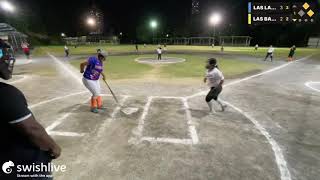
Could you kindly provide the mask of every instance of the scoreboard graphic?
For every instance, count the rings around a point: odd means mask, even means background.
[[[270,24],[274,24],[299,23],[299,24],[306,23],[311,24],[315,22],[317,10],[316,2],[249,2],[248,5],[248,25]]]

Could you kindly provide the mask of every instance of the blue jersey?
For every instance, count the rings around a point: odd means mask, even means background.
[[[87,62],[88,62],[88,64],[84,73],[84,78],[88,79],[89,80],[99,80],[100,76],[103,71],[103,65],[102,63],[97,57],[93,56],[89,58]]]

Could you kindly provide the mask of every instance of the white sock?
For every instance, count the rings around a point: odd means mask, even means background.
[[[210,101],[211,102],[207,102],[207,103],[209,107],[210,112],[215,112],[215,110],[214,110],[212,102]]]
[[[217,100],[217,103],[222,107],[225,105],[219,100]]]

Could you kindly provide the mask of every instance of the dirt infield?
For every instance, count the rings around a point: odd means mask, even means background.
[[[62,157],[53,163],[67,165],[67,173],[55,173],[55,179],[142,179],[175,179],[179,180],[220,179],[226,180],[230,179],[303,180],[310,180],[317,179],[320,167],[320,136],[319,131],[320,125],[318,120],[320,116],[320,93],[309,88],[307,82],[319,82],[320,72],[311,57],[306,58],[294,63],[277,63],[267,71],[255,75],[227,80],[221,97],[229,106],[225,112],[219,112],[218,106],[216,115],[209,114],[204,99],[207,88],[199,83],[183,84],[164,84],[159,82],[123,81],[115,81],[111,84],[119,98],[120,102],[126,106],[139,108],[138,112],[129,116],[121,112],[105,87],[103,87],[104,99],[106,109],[98,114],[89,113],[89,101],[90,95],[80,82],[81,74],[58,58],[52,56],[34,59],[32,63],[24,66],[16,66],[15,73],[17,74],[11,82],[26,94],[31,109],[38,120],[45,126],[47,131],[56,139],[63,149]],[[43,67],[51,69],[50,72],[42,72]],[[318,84],[309,84],[312,88],[318,89]],[[262,60],[256,59],[260,64]]]

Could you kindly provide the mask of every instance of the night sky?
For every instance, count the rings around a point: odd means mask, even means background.
[[[95,0],[95,5],[104,13],[105,35],[118,35],[119,31],[123,33],[127,39],[136,39],[141,33],[145,32],[149,33],[148,24],[151,19],[157,19],[160,25],[156,36],[161,37],[168,33],[174,36],[178,36],[209,35],[211,30],[208,24],[208,17],[213,11],[217,11],[221,13],[224,20],[217,31],[222,35],[248,35],[256,37],[256,40],[268,42],[268,40],[260,35],[269,31],[270,36],[281,36],[283,34],[285,39],[302,39],[309,35],[316,33],[319,25],[306,26],[286,25],[274,25],[251,27],[247,25],[247,0],[200,0],[201,14],[196,21],[192,21],[191,10],[191,0],[101,0]],[[47,33],[49,35],[57,35],[63,32],[70,36],[78,36],[88,34],[88,29],[84,24],[85,14],[89,11],[92,6],[93,0],[10,0],[18,5],[19,14],[15,15],[20,20],[26,19],[29,30],[34,32],[38,31]],[[272,37],[270,39],[276,38]]]

